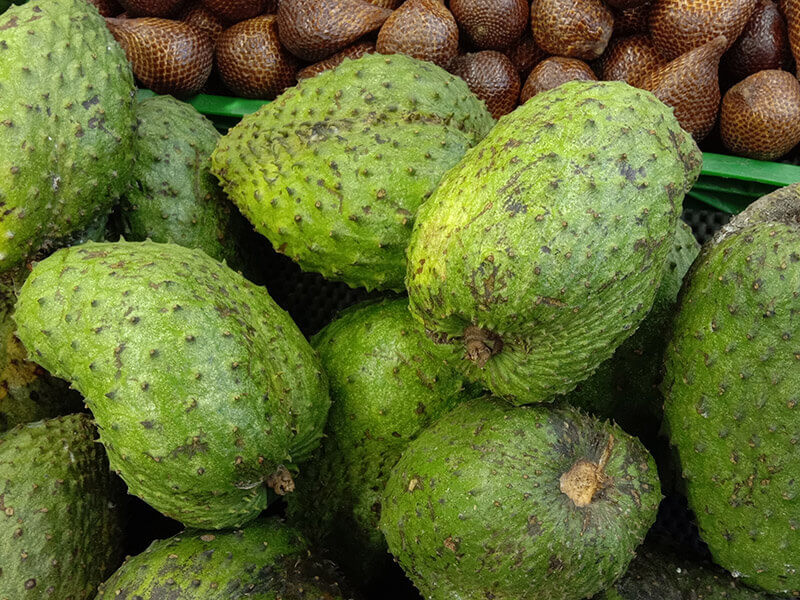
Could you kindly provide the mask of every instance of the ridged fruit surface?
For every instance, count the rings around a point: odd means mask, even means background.
[[[127,14],[131,17],[169,17],[175,14],[183,4],[184,0],[118,0]]]
[[[721,35],[726,37],[726,50],[730,47],[743,31],[755,8],[758,0],[656,0],[650,12],[649,19],[650,33],[655,46],[666,59],[673,60],[686,53],[704,45]]]
[[[710,132],[716,122],[719,111],[721,95],[719,83],[719,61],[727,46],[727,42],[725,36],[720,36],[700,47],[692,50],[659,68],[649,71],[639,78],[637,86],[652,92],[662,101],[673,108],[682,128],[692,134],[696,141],[700,141]]]
[[[3,511],[0,515],[0,597],[10,600],[68,599],[77,600],[92,600],[98,584],[118,566],[122,559],[121,511],[122,487],[109,470],[105,453],[96,440],[96,430],[89,417],[81,413],[18,426],[0,435],[0,479],[3,483],[0,505]]]
[[[779,158],[787,153],[800,142],[800,83],[793,74],[779,70],[767,70],[751,75],[728,90],[722,102],[720,121],[720,131],[723,143],[734,154],[767,161]]]
[[[438,0],[406,0],[386,21],[379,31],[376,44],[377,53],[386,54],[401,53],[422,60],[427,60],[445,68],[458,53],[459,32],[457,24],[451,12]]]
[[[296,73],[300,66],[298,59],[283,48],[280,42],[276,15],[265,15],[239,22],[224,30],[218,37],[216,48],[216,63],[218,71],[225,85],[238,96],[248,98],[259,98],[272,100],[297,81]]]
[[[533,0],[531,8],[531,25],[534,39],[538,46],[550,54],[589,60],[597,58],[604,52],[612,33],[614,21],[613,12],[600,0]]]
[[[380,525],[393,555],[426,599],[441,600],[456,598],[473,600],[539,598],[566,600],[591,597],[622,575],[655,518],[661,495],[654,461],[640,442],[617,427],[571,408],[555,409],[547,406],[513,407],[499,400],[484,398],[462,403],[412,440],[391,472],[383,497]]]
[[[207,35],[214,45],[216,45],[216,40],[225,27],[225,23],[216,15],[203,5],[199,5],[194,7],[181,16],[180,20],[202,31]]]
[[[36,265],[20,291],[15,317],[19,337],[33,358],[52,373],[69,381],[84,397],[97,422],[112,468],[120,474],[130,491],[161,512],[190,526],[214,529],[238,526],[255,518],[266,506],[268,485],[280,493],[292,491],[292,472],[319,444],[329,405],[327,382],[314,352],[288,315],[276,305],[267,292],[199,250],[151,242],[87,243],[61,250]]]
[[[377,52],[376,51],[374,42],[367,41],[354,44],[340,51],[328,58],[303,68],[297,72],[297,78],[302,79],[315,76],[324,71],[337,67],[346,59],[356,59],[366,54]]]
[[[468,39],[477,48],[483,50],[504,50],[521,37],[528,23],[530,3],[525,0],[451,0],[449,6],[458,24]]]
[[[800,595],[800,463],[795,459],[800,419],[797,395],[800,328],[796,316],[796,298],[800,280],[800,230],[799,225],[800,185],[795,184],[760,199],[726,225],[703,250],[686,278],[665,358],[665,423],[670,442],[676,448],[688,500],[702,537],[717,564],[734,573],[742,583],[785,597]]]
[[[234,23],[252,18],[268,12],[274,12],[276,8],[276,0],[201,0],[202,5],[214,15],[219,18],[229,23]]]
[[[278,9],[278,28],[281,42],[285,48],[300,58],[307,61],[319,61],[332,55],[368,33],[379,29],[391,14],[391,10],[371,4],[365,0],[281,0]]]
[[[309,557],[307,543],[298,531],[273,518],[255,521],[243,529],[220,531],[187,530],[169,538],[156,540],[141,554],[127,558],[123,566],[101,585],[96,600],[146,599],[155,600],[229,600],[237,598],[259,600],[343,600],[345,596],[335,578],[335,571],[330,563]]]
[[[476,390],[465,390],[465,378],[446,362],[448,356],[428,338],[409,312],[407,298],[362,303],[345,311],[311,340],[330,379],[332,404],[321,453],[303,469],[296,492],[288,497],[290,518],[320,546],[329,548],[354,581],[375,581],[382,575],[390,562],[384,537],[378,528],[382,492],[391,469],[411,440],[465,398],[475,397]]]
[[[495,121],[463,81],[433,64],[402,55],[367,54],[356,60],[346,59],[340,66],[303,81],[240,122],[223,137],[212,157],[212,171],[221,180],[224,190],[259,233],[270,239],[275,249],[296,261],[302,268],[359,288],[403,290],[406,260],[405,253],[417,209],[434,190],[444,172],[454,166],[491,128]]]
[[[795,60],[796,72],[800,74],[800,0],[782,0],[781,5],[782,10],[787,22],[788,38],[791,52]]]
[[[646,34],[649,30],[649,15],[652,5],[650,1],[634,8],[614,11],[614,25],[612,38],[621,37],[637,34]]]
[[[533,68],[542,60],[547,56],[546,52],[537,46],[530,33],[529,31],[510,47],[504,51],[514,65],[518,72],[521,80],[525,79]]]
[[[95,7],[83,0],[33,0],[21,6],[13,6],[0,16],[0,158],[0,198],[3,208],[0,218],[0,272],[7,272],[18,267],[38,254],[45,254],[105,215],[128,182],[135,125],[133,76],[124,54],[109,32]]]
[[[211,39],[201,30],[180,21],[151,17],[129,19],[107,18],[106,22],[110,31],[123,49],[133,69],[133,73],[143,86],[157,93],[183,96],[197,93],[207,81],[213,66],[214,49]]]
[[[755,9],[743,32],[722,59],[722,69],[733,82],[738,82],[753,74],[763,70],[782,69],[788,65],[790,56],[786,23],[774,0],[760,0]]]
[[[516,107],[520,91],[520,80],[517,70],[506,55],[496,51],[488,50],[469,54],[456,57],[449,65],[449,71],[463,79],[475,95],[486,103],[487,108],[493,117],[497,119],[510,112]]]
[[[429,200],[420,209],[408,249],[407,285],[411,310],[436,340],[458,347],[465,357],[458,364],[470,378],[519,404],[546,401],[571,390],[594,371],[635,330],[652,305],[672,241],[684,194],[698,178],[702,158],[693,140],[679,126],[670,109],[651,94],[619,82],[571,81],[535,96],[506,117],[444,177]]]
[[[601,59],[603,80],[618,80],[623,81],[635,87],[644,75],[666,64],[666,60],[659,53],[648,36],[639,34],[627,37],[613,39],[608,48]]]
[[[520,100],[523,103],[537,94],[543,91],[555,88],[569,81],[580,80],[597,80],[596,76],[588,64],[578,59],[561,57],[551,57],[543,60],[533,69],[527,78],[522,89]]]

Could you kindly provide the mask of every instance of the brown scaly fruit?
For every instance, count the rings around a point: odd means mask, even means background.
[[[401,4],[403,0],[366,0],[371,4],[381,7],[393,10],[397,8]]]
[[[692,134],[696,141],[702,140],[713,128],[718,114],[721,94],[718,73],[720,59],[727,46],[727,39],[721,35],[702,46],[688,52],[658,69],[646,73],[640,80],[637,87],[653,92],[664,103],[673,107],[681,127]]]
[[[651,1],[634,8],[614,11],[614,22],[613,37],[619,37],[637,34],[643,34],[648,33],[649,29],[648,25],[649,15],[652,5]]]
[[[196,5],[182,15],[180,20],[194,27],[203,31],[210,39],[215,46],[218,37],[225,27],[224,23],[218,16],[203,5]]]
[[[531,72],[524,84],[520,97],[520,102],[523,103],[537,94],[543,91],[555,88],[569,81],[578,80],[597,80],[596,76],[588,64],[578,59],[561,57],[550,57],[539,63]]]
[[[623,10],[627,10],[637,8],[647,3],[651,0],[605,0],[608,5],[614,9]]]
[[[502,50],[508,47],[521,36],[526,27],[529,16],[529,3],[525,0],[451,0],[450,9],[466,37],[477,49],[492,50]]]
[[[234,23],[252,18],[265,13],[274,13],[277,9],[275,0],[202,0],[202,5],[218,18],[230,23]]]
[[[388,18],[379,31],[376,44],[377,51],[382,54],[402,53],[418,59],[432,62],[444,68],[458,54],[458,26],[451,12],[436,0],[408,0]]]
[[[463,79],[474,94],[486,103],[487,108],[493,117],[497,119],[510,112],[516,107],[521,85],[518,72],[507,56],[497,51],[486,50],[479,52],[466,54],[455,58],[451,62],[448,70]]]
[[[238,96],[249,98],[259,98],[272,100],[289,87],[296,83],[296,73],[300,65],[298,60],[281,46],[277,29],[277,19],[275,15],[263,15],[237,23],[222,32],[219,36],[216,47],[216,59],[217,69],[225,85]]]
[[[115,17],[124,11],[124,10],[117,0],[89,0],[98,10],[101,16],[106,17]]]
[[[281,43],[292,53],[302,59],[309,61],[318,61],[328,57],[349,45],[361,37],[380,28],[393,11],[369,3],[365,0],[281,0],[278,9],[278,29]]]
[[[531,26],[534,39],[541,48],[551,54],[588,60],[598,58],[604,51],[612,34],[614,19],[612,12],[601,0],[534,0],[531,9]]]
[[[125,10],[129,17],[169,17],[175,14],[183,3],[183,0],[119,0],[119,2]]]
[[[719,35],[724,35],[727,41],[726,51],[742,32],[756,6],[757,0],[656,0],[649,14],[649,27],[654,44],[666,59],[672,60],[715,39]]]
[[[723,57],[721,64],[724,72],[733,82],[737,82],[759,71],[784,68],[788,65],[790,57],[786,23],[774,0],[760,0],[743,32]]]
[[[762,160],[773,160],[784,155],[800,142],[800,83],[795,76],[788,72],[779,70],[765,70],[752,75],[735,85],[726,93],[722,103],[720,126],[722,141],[729,150],[739,155]]]
[[[142,85],[157,93],[184,96],[198,92],[209,78],[213,64],[214,47],[208,36],[202,31],[184,22],[152,17],[130,19],[106,18],[109,29],[126,54],[135,75]]]
[[[659,53],[648,36],[640,34],[622,38],[613,39],[608,48],[601,59],[602,80],[621,80],[635,86],[645,74],[666,64],[666,60]]]
[[[798,70],[798,74],[800,74],[800,0],[782,0],[781,5],[782,10],[787,22],[788,35],[791,52],[794,57]]]
[[[521,79],[526,78],[532,69],[540,62],[547,57],[547,53],[537,46],[531,35],[529,29],[521,38],[504,52],[515,66],[519,74]]]
[[[328,58],[303,68],[297,74],[297,80],[315,76],[322,72],[336,67],[342,63],[345,59],[356,59],[366,54],[376,53],[374,42],[367,41],[354,44],[335,54]]]

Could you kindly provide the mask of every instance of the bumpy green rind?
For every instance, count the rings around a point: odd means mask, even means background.
[[[425,598],[434,600],[458,598],[465,600],[540,598],[571,600],[594,595],[622,575],[654,520],[661,495],[654,462],[641,443],[618,428],[572,408],[556,409],[545,405],[513,407],[499,400],[481,399],[462,403],[411,442],[390,474],[385,492],[380,525],[391,551]],[[588,506],[578,507],[560,488],[560,477],[581,460],[598,463],[608,447],[610,451],[604,471],[609,480]]]
[[[748,216],[718,235],[714,243],[706,244],[684,283],[672,336],[665,355],[665,423],[672,444],[676,447],[689,501],[702,536],[717,563],[740,576],[743,582],[777,594],[800,594],[800,463],[797,459],[797,446],[800,441],[800,408],[798,368],[800,357],[797,296],[800,285],[800,229],[797,225],[795,203],[792,217],[783,222],[761,222]]]
[[[119,505],[122,487],[109,470],[105,453],[96,440],[96,429],[86,415],[75,414],[18,426],[0,435],[0,566],[0,598],[7,600],[65,599],[82,600],[93,597],[97,586],[123,560]]]
[[[646,549],[638,551],[625,575],[610,588],[597,596],[596,600],[779,600],[775,597],[747,588],[723,570],[711,565],[704,566],[662,551]]]
[[[133,160],[132,149],[135,125],[133,76],[127,59],[94,6],[85,0],[33,0],[21,6],[13,6],[0,17],[0,126],[0,202],[4,209],[0,217],[0,271],[8,271],[38,253],[47,251],[108,212],[126,185]]]
[[[683,278],[700,251],[700,247],[687,223],[679,221],[665,264],[663,277],[656,293],[652,308],[635,333],[618,348],[612,357],[600,365],[595,373],[564,397],[562,401],[589,411],[601,417],[612,418],[626,431],[638,437],[652,440],[658,432],[663,412],[663,398],[658,387],[662,377],[662,359],[670,326],[674,317],[677,299]]]
[[[70,381],[84,396],[97,421],[112,467],[119,472],[132,492],[162,512],[192,527],[215,528],[238,526],[256,517],[267,503],[265,483],[281,464],[290,469],[307,458],[319,443],[329,405],[327,382],[317,357],[289,316],[275,304],[265,289],[256,286],[201,251],[170,244],[121,242],[92,244],[62,249],[36,265],[20,292],[15,315],[19,336],[32,358],[54,374]]]
[[[136,110],[138,124],[135,151],[137,159],[131,177],[131,185],[122,198],[118,212],[119,231],[127,241],[143,241],[148,238],[156,242],[169,242],[191,248],[198,248],[235,269],[241,264],[237,243],[234,218],[239,214],[224,195],[210,169],[210,156],[221,136],[212,123],[192,106],[168,96],[159,96],[138,102]]]
[[[357,287],[402,290],[405,271],[405,253],[417,209],[435,188],[443,174],[489,131],[494,122],[482,101],[477,99],[462,80],[431,63],[402,55],[375,55],[344,61],[339,67],[305,80],[253,114],[246,117],[223,137],[212,157],[212,171],[219,177],[226,192],[259,233],[270,239],[275,249],[290,256],[301,268]]]
[[[362,303],[345,311],[311,340],[329,377],[332,403],[326,428],[326,437],[318,457],[304,468],[297,480],[298,488],[288,499],[290,517],[317,542],[331,550],[339,563],[356,579],[363,581],[377,578],[390,559],[383,535],[378,528],[382,492],[391,469],[408,443],[435,420],[465,398],[477,395],[474,389],[465,390],[464,377],[452,367],[409,313],[407,298]]]
[[[702,156],[690,136],[680,128],[671,110],[649,93],[620,82],[571,82],[537,96],[501,119],[492,131],[449,172],[429,200],[420,209],[408,251],[407,284],[412,312],[440,341],[465,346],[467,327],[483,328],[484,344],[495,352],[482,367],[467,358],[460,362],[465,374],[518,404],[542,401],[567,392],[593,372],[633,332],[652,306],[685,194],[698,175]]]
[[[138,598],[153,600],[236,600],[245,598],[253,600],[342,600],[345,596],[337,580],[334,568],[328,563],[316,560],[309,556],[306,542],[299,532],[275,519],[266,519],[252,523],[243,529],[223,532],[188,530],[170,538],[153,542],[143,553],[130,558],[104,583],[100,585],[97,600],[134,600]]]

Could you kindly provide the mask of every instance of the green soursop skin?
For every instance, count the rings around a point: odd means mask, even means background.
[[[426,599],[511,600],[534,598],[573,600],[594,595],[622,575],[655,518],[661,495],[654,462],[640,442],[616,427],[574,409],[543,406],[514,407],[502,401],[482,398],[461,404],[411,441],[392,471],[385,489],[380,525],[391,552]]]
[[[123,488],[109,470],[105,453],[96,440],[96,430],[89,417],[80,413],[67,416],[20,425],[0,435],[0,561],[0,599],[7,600],[70,599],[81,600],[93,598],[96,588],[122,561],[122,547],[119,504]]]
[[[438,341],[459,346],[465,358],[458,363],[468,376],[518,404],[544,401],[573,389],[578,382],[588,377],[635,329],[651,308],[674,233],[685,190],[697,179],[702,157],[691,137],[680,128],[671,110],[649,93],[620,82],[570,82],[538,95],[501,119],[495,128],[447,174],[429,200],[420,208],[408,250],[407,284],[411,310]]]
[[[706,244],[686,279],[665,360],[665,421],[671,444],[676,448],[690,506],[695,513],[700,533],[718,564],[739,575],[744,583],[781,595],[800,595],[800,453],[800,411],[798,395],[800,349],[797,298],[800,287],[800,230],[797,223],[798,185],[761,198]]]
[[[407,298],[359,304],[345,311],[311,340],[329,377],[332,403],[326,428],[326,437],[318,457],[303,468],[296,492],[288,496],[289,515],[320,544],[331,549],[339,562],[357,580],[377,579],[390,558],[383,535],[378,528],[382,493],[390,471],[409,442],[435,420],[475,392],[465,389],[464,377],[446,362],[444,357],[409,313]]]
[[[230,129],[212,156],[212,170],[220,179],[227,194],[260,233],[270,240],[275,249],[294,259],[303,270],[317,272],[330,279],[341,280],[353,287],[402,290],[405,271],[405,252],[418,207],[432,193],[444,173],[487,133],[494,123],[483,102],[477,99],[462,80],[431,63],[401,55],[368,55],[344,62],[338,67],[301,82]]]
[[[188,530],[170,538],[155,541],[142,553],[127,560],[100,588],[96,600],[229,600],[246,599],[255,600],[343,600],[345,596],[337,579],[337,574],[332,564],[309,557],[306,541],[299,532],[275,519],[266,519],[250,523],[244,529],[220,532]]]
[[[674,317],[678,294],[684,277],[701,249],[690,228],[684,221],[679,221],[665,264],[663,277],[656,293],[652,308],[635,333],[623,342],[611,358],[600,365],[596,372],[564,397],[563,401],[604,418],[612,418],[626,431],[638,437],[647,443],[657,435],[663,414],[663,397],[659,389],[663,353],[668,337],[669,328]]]
[[[319,442],[329,406],[326,377],[313,350],[287,314],[277,306],[265,290],[201,252],[171,244],[118,242],[87,244],[60,250],[36,265],[20,292],[15,315],[19,336],[32,358],[52,373],[69,381],[84,397],[96,420],[113,469],[118,471],[133,494],[186,525],[211,529],[238,526],[256,517],[267,505],[267,485],[281,493],[292,489],[291,471],[311,454]]]
[[[133,170],[131,186],[125,193],[119,210],[120,232],[127,241],[143,241],[148,238],[156,242],[169,242],[191,248],[198,248],[235,269],[241,263],[234,226],[238,212],[225,197],[210,170],[210,157],[220,137],[213,124],[190,105],[166,95],[144,99],[136,108],[138,125],[135,149],[137,159]]]
[[[46,252],[75,232],[82,230],[108,212],[126,185],[133,160],[132,150],[135,125],[133,76],[127,59],[94,6],[85,0],[33,0],[21,6],[13,6],[0,16],[0,148],[0,199],[3,209],[0,219],[0,272],[13,269],[40,252]]]

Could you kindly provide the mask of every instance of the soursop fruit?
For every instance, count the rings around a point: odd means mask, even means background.
[[[539,94],[500,120],[496,127],[445,176],[429,200],[420,208],[408,250],[407,284],[411,311],[439,342],[458,346],[466,357],[458,363],[470,378],[518,404],[544,401],[569,391],[586,378],[631,335],[652,306],[681,209],[684,193],[698,177],[702,156],[691,136],[681,129],[671,110],[650,93],[619,82],[579,81]]]
[[[665,377],[662,385],[665,398],[664,418],[671,444],[676,448],[690,508],[694,511],[701,536],[718,564],[739,576],[744,583],[780,595],[800,595],[800,403],[798,396],[800,354],[797,297],[800,286],[800,183],[759,199],[707,243],[686,278],[665,359]]]
[[[253,522],[243,529],[220,532],[188,530],[167,539],[156,540],[141,554],[130,558],[100,587],[96,600],[144,599],[185,600],[227,600],[241,598],[256,600],[342,600],[347,596],[335,566],[328,561],[318,560],[310,555],[306,541],[298,531],[273,518]]]
[[[482,398],[462,403],[412,440],[391,472],[383,497],[380,524],[390,550],[426,599],[499,600],[538,598],[573,600],[596,594],[622,576],[655,518],[661,495],[654,462],[640,442],[615,426],[568,407],[557,409],[547,405],[514,407],[500,400]]]
[[[235,269],[241,264],[237,240],[238,212],[222,193],[217,180],[210,172],[210,157],[221,135],[211,122],[190,105],[168,96],[158,96],[141,101],[136,108],[138,126],[136,142],[134,147],[137,159],[132,174],[130,187],[122,198],[116,219],[119,232],[127,241],[143,241],[148,238],[156,242],[169,242],[191,248],[198,248]]]
[[[318,446],[330,402],[325,378],[316,355],[289,316],[275,304],[267,292],[199,250],[149,242],[93,243],[62,249],[37,264],[20,291],[15,314],[19,337],[32,358],[52,373],[69,381],[84,397],[96,420],[113,469],[119,472],[131,492],[165,514],[191,526],[211,529],[238,526],[256,517],[267,505],[267,486],[282,494],[293,489],[291,473]]]
[[[89,417],[80,413],[21,425],[0,434],[0,479],[2,486],[0,501],[0,598],[11,600],[64,599],[81,600],[93,598],[96,588],[122,561],[121,519],[119,507],[123,488],[109,469],[105,453],[96,440],[96,430]]]
[[[326,428],[326,437],[318,457],[301,471],[296,492],[288,496],[289,514],[299,527],[304,528],[315,541],[330,549],[355,581],[376,580],[390,560],[383,535],[378,528],[383,488],[390,471],[409,442],[436,419],[466,397],[477,395],[473,389],[465,390],[464,377],[446,362],[444,357],[409,313],[407,298],[361,303],[345,311],[312,339],[312,346],[319,352],[322,365],[329,378],[332,403]]]
[[[126,185],[133,160],[132,149],[135,128],[133,75],[127,59],[94,6],[85,0],[32,0],[21,6],[13,6],[0,17],[0,98],[0,174],[0,202],[4,208],[0,220],[0,272],[5,272],[38,255],[46,253],[109,212]]]
[[[575,389],[564,397],[563,401],[577,407],[583,408],[601,417],[612,418],[626,431],[640,438],[648,446],[657,436],[663,413],[663,398],[659,389],[662,373],[662,358],[670,326],[674,317],[678,294],[684,277],[701,248],[687,223],[679,221],[667,258],[662,279],[657,291],[652,308],[635,333],[623,342],[611,358],[601,364],[593,375],[579,384]]]
[[[212,157],[212,170],[221,180],[224,190],[259,232],[270,240],[276,250],[293,258],[302,268],[356,287],[402,290],[406,263],[405,252],[418,206],[431,194],[444,173],[487,133],[494,123],[483,102],[477,99],[462,80],[433,64],[402,55],[369,54],[301,82],[233,127],[220,141]]]

